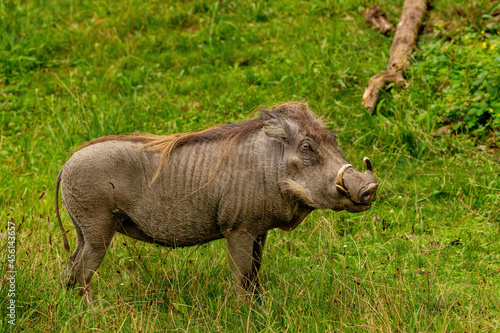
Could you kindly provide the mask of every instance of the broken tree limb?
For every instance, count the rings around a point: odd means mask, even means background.
[[[365,12],[365,19],[368,25],[374,29],[380,31],[383,35],[388,35],[394,28],[392,24],[388,22],[387,17],[385,13],[378,4],[374,4],[368,8]]]
[[[393,43],[390,50],[390,57],[388,65],[385,71],[374,76],[370,80],[365,90],[362,103],[367,108],[370,113],[374,113],[380,90],[385,88],[388,84],[393,83],[404,86],[409,85],[403,76],[405,70],[410,64],[409,58],[416,48],[416,42],[420,28],[427,10],[427,0],[405,0],[401,18],[396,30]]]

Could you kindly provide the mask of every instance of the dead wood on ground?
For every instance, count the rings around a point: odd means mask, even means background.
[[[387,67],[385,71],[374,76],[370,80],[365,90],[362,103],[368,109],[370,113],[373,113],[378,99],[380,89],[384,89],[388,84],[393,83],[404,86],[408,85],[403,75],[405,70],[410,64],[409,59],[416,47],[416,42],[420,28],[427,10],[427,0],[405,0],[401,18],[396,30],[392,46],[390,52],[390,59]]]
[[[379,31],[385,35],[389,35],[394,28],[392,24],[388,22],[387,17],[385,13],[378,4],[374,4],[366,10],[365,15],[366,23],[374,29]]]

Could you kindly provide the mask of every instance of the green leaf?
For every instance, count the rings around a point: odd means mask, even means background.
[[[478,109],[476,108],[470,108],[468,112],[466,113],[469,115],[473,115],[477,113]]]

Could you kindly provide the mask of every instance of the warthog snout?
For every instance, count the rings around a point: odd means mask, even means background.
[[[348,198],[357,206],[359,205],[368,209],[372,202],[376,200],[376,194],[378,187],[378,185],[373,175],[373,166],[371,161],[367,156],[363,160],[367,168],[367,170],[363,173],[356,171],[351,164],[345,164],[340,168],[336,178],[336,187],[339,193],[340,193]]]

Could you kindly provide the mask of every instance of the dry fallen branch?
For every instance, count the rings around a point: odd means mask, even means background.
[[[365,11],[365,17],[367,24],[376,30],[380,31],[383,35],[388,35],[394,28],[392,24],[388,22],[385,12],[381,8],[378,4],[374,4]]]
[[[409,58],[415,49],[419,30],[427,10],[427,0],[405,0],[402,15],[400,21],[397,27],[390,53],[390,59],[387,67],[385,71],[374,76],[370,80],[363,96],[363,105],[368,109],[370,113],[373,113],[378,99],[380,89],[384,89],[388,84],[393,83],[404,86],[408,85],[403,75],[405,70],[410,65]]]

